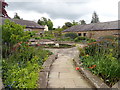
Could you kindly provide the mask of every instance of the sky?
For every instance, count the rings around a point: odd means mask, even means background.
[[[91,21],[93,12],[94,12],[95,10],[98,15],[100,22],[102,22],[113,21],[118,20],[118,4],[119,0],[5,0],[9,5],[6,9],[8,13],[8,15],[12,18],[14,17],[15,13],[18,13],[19,16],[25,20],[29,20],[37,22],[39,18],[40,19],[42,17],[50,18],[53,22],[55,28],[59,26],[61,26],[66,22],[72,22],[73,20],[77,21],[77,22],[81,20],[85,20],[88,25]]]

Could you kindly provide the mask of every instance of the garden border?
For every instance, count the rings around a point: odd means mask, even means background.
[[[103,82],[98,76],[94,75],[88,70],[85,69],[81,67],[79,70],[79,71],[83,76],[86,80],[87,79],[90,84],[99,89],[99,88],[103,88],[110,89],[110,87]],[[74,65],[77,67],[80,67],[81,62],[80,61],[79,55],[80,54],[76,55],[77,56],[73,58]],[[111,87],[114,89],[120,90],[120,86],[118,85],[120,85],[120,81]]]
[[[38,84],[38,88],[47,88],[48,83],[48,79],[50,72],[51,67],[54,61],[58,58],[58,54],[54,54],[50,56],[49,56],[47,60],[46,60],[42,66],[43,66],[43,69],[40,71],[39,76]]]
[[[95,75],[93,75],[90,71],[85,69],[81,67],[79,71],[81,73],[85,79],[87,79],[90,84],[97,88],[111,88],[109,86],[104,83],[104,82],[100,80],[100,78]],[[79,52],[77,56],[76,54],[76,57],[73,58],[74,65],[77,67],[80,67],[81,61],[80,63]]]

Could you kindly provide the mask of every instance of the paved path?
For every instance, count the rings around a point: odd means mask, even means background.
[[[72,59],[77,52],[78,54],[78,52],[77,48],[71,48],[69,49],[48,49],[55,53],[58,53],[58,58],[53,64],[50,72],[48,84],[48,88],[92,88],[92,87],[82,76],[79,72],[75,70],[75,65],[74,67]]]

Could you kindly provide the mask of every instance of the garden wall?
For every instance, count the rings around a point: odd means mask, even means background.
[[[45,61],[43,65],[43,69],[41,70],[39,74],[40,76],[38,83],[38,88],[47,88],[48,82],[48,78],[50,73],[50,69],[53,63],[58,57],[58,55],[56,54],[51,55],[46,61]]]

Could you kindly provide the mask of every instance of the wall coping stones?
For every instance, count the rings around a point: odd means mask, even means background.
[[[113,84],[112,88],[118,88],[116,89],[120,90],[120,81],[119,81],[114,85]]]
[[[47,88],[48,82],[48,78],[50,73],[50,69],[53,63],[58,57],[58,55],[56,54],[52,54],[54,55],[49,56],[47,60],[45,61],[43,65],[43,69],[40,71],[39,76],[40,76],[38,82],[38,88]]]

